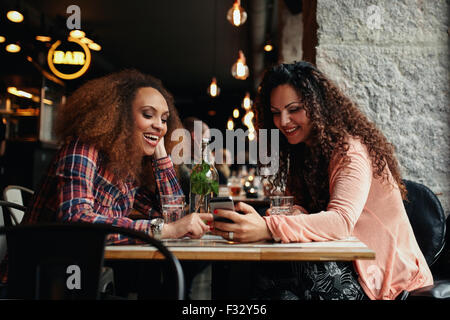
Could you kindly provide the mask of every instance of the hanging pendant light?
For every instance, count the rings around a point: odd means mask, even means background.
[[[84,35],[86,35],[84,31],[77,29],[73,29],[75,30],[70,31],[70,37],[80,39],[84,37],[86,36]]]
[[[248,137],[250,141],[253,141],[255,138],[255,128],[253,124],[254,112],[250,111],[247,111],[247,112],[242,119],[242,122],[247,126],[249,134]]]
[[[241,80],[244,80],[248,78],[249,74],[249,69],[247,65],[246,64],[246,59],[242,51],[240,49],[239,52],[239,57],[235,64],[234,63],[231,69],[231,72],[234,78]]]
[[[237,119],[238,117],[239,119],[239,109],[235,108],[233,111],[233,117]]]
[[[99,51],[103,48],[100,45],[94,42],[92,42],[88,44],[89,49],[96,51]]]
[[[10,43],[12,44],[8,44],[5,49],[6,49],[7,52],[13,53],[17,53],[21,51],[21,47],[19,43]]]
[[[267,40],[265,43],[263,49],[264,47],[264,51],[269,52],[271,52],[273,50],[273,46],[270,40]]]
[[[41,16],[41,20],[40,25],[37,29],[36,33],[35,34],[35,40],[42,42],[49,42],[53,39],[52,38],[50,35],[48,24],[46,21],[45,15],[42,12]]]
[[[11,21],[15,23],[21,23],[24,19],[24,17],[22,13],[18,11],[14,10],[12,10],[7,12],[7,18]]]
[[[217,39],[216,30],[216,21],[217,20],[213,19],[213,42],[212,40],[213,47],[212,68],[212,72],[213,76],[215,74],[216,66],[216,37]],[[220,93],[220,89],[217,84],[217,80],[216,77],[212,77],[212,81],[207,89],[207,94],[213,98],[217,97]],[[217,9],[216,10],[217,7],[216,0],[214,0],[214,3],[212,16],[214,17],[216,13]]]
[[[220,88],[218,87],[216,77],[213,77],[211,82],[207,90],[207,92],[212,98],[217,97],[220,93]]]
[[[233,25],[237,27],[238,27],[245,23],[247,18],[247,14],[245,10],[241,7],[241,1],[239,0],[235,0],[232,7],[229,10],[227,14],[227,20]]]
[[[234,128],[234,123],[232,119],[233,118],[229,118],[227,122],[227,130],[233,130]]]
[[[246,110],[249,111],[253,104],[253,102],[250,98],[250,93],[248,92],[246,92],[246,94],[242,102],[241,107]]]

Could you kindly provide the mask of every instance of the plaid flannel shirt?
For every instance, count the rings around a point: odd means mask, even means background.
[[[124,227],[151,234],[150,219],[156,217],[161,217],[159,194],[178,194],[182,194],[170,156],[153,161],[153,168],[157,186],[158,194],[154,194],[132,182],[121,182],[115,185],[112,181],[113,175],[102,165],[101,156],[95,147],[76,140],[63,146],[56,155],[41,186],[33,199],[33,204],[25,214],[22,223],[27,224],[43,222],[75,222],[104,223],[120,227]],[[107,244],[125,244],[133,243],[137,241],[118,234],[111,234],[107,240]],[[148,217],[149,219],[135,220],[128,218],[133,208]]]

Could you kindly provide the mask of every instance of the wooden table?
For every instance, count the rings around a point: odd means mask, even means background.
[[[243,244],[226,240],[218,236],[206,235],[202,239],[196,240],[192,239],[168,240],[163,240],[164,245],[180,260],[193,261],[206,261],[211,263],[211,283],[210,292],[212,300],[229,299],[247,299],[250,295],[253,287],[252,278],[254,268],[261,263],[281,263],[291,261],[352,261],[358,259],[375,259],[375,252],[367,247],[364,243],[355,238],[349,238],[344,240],[336,241],[301,243],[291,243],[287,244],[263,242]],[[105,259],[113,262],[118,261],[161,261],[164,257],[154,248],[147,245],[125,245],[121,246],[107,246],[105,252]]]
[[[343,240],[336,241],[301,243],[291,243],[287,244],[262,242],[244,244],[226,240],[217,236],[207,235],[200,239],[183,239],[163,240],[163,242],[174,255],[180,260],[228,261],[351,261],[359,259],[375,259],[375,252],[370,249],[363,243],[355,238],[350,238]],[[125,245],[123,246],[107,246],[105,250],[105,259],[112,260],[144,260],[163,259],[163,255],[159,253],[156,249],[147,245]]]

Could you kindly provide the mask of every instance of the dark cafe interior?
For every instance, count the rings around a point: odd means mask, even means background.
[[[450,300],[449,171],[448,0],[361,2],[357,0],[216,0],[168,1],[1,0],[0,11],[0,303],[9,300],[198,300],[198,304],[168,311],[176,316],[273,315],[280,311],[272,300]],[[240,299],[242,306],[202,307],[201,301],[223,301]]]

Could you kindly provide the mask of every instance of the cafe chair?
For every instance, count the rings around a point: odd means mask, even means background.
[[[433,274],[434,280],[434,285],[417,289],[410,292],[404,291],[399,295],[398,300],[425,299],[450,299],[450,278],[443,279],[441,275],[436,272],[434,267],[438,262],[443,263],[439,259],[445,259],[449,249],[449,236],[446,228],[448,223],[442,206],[438,198],[429,188],[422,184],[407,180],[402,180],[405,184],[408,194],[408,199],[404,201],[404,205],[418,244]],[[447,260],[445,268],[450,268]]]
[[[3,191],[3,199],[6,201],[15,203],[22,206],[25,204],[24,199],[28,201],[34,195],[34,191],[28,188],[20,186],[14,185],[10,185],[5,187]],[[12,215],[13,220],[14,224],[19,224],[23,217],[25,211],[15,208],[9,207],[8,209]]]
[[[2,211],[3,216],[4,226],[9,227],[19,224],[27,208],[25,206],[12,202],[0,200],[0,207]],[[19,216],[14,213],[18,211],[19,211],[20,215]],[[19,222],[18,217],[20,217],[20,221]]]
[[[7,296],[12,299],[51,300],[88,300],[101,298],[100,277],[104,261],[104,253],[107,235],[118,233],[128,237],[136,239],[155,247],[164,256],[168,266],[169,275],[175,280],[173,284],[173,299],[184,300],[184,276],[179,260],[159,241],[143,233],[128,229],[104,224],[72,223],[55,223],[53,224],[45,224],[23,225],[0,228],[0,235],[6,234],[8,249],[8,275]]]
[[[0,206],[3,216],[4,226],[9,227],[16,225],[19,225],[27,208],[25,206],[12,202],[0,200]],[[103,267],[100,277],[100,285],[101,293],[105,295],[107,294],[112,295],[115,293],[114,277],[114,273],[112,268],[108,267]],[[18,216],[13,210],[22,212]],[[20,216],[20,221],[16,220]]]

